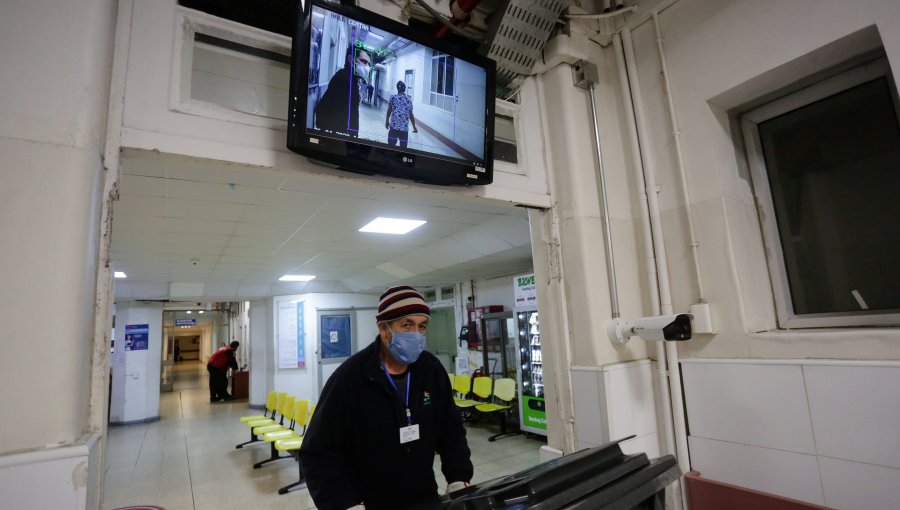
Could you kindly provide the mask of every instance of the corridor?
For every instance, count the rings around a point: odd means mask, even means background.
[[[136,505],[156,505],[166,510],[215,509],[219,510],[257,508],[302,510],[315,508],[307,489],[297,489],[286,495],[277,495],[278,488],[297,481],[298,473],[296,462],[290,458],[254,470],[251,465],[269,457],[269,446],[251,446],[238,450],[233,445],[246,441],[248,433],[238,417],[251,413],[245,401],[212,404],[208,402],[207,373],[202,364],[184,362],[173,367],[173,391],[160,394],[160,420],[152,423],[110,427],[103,508],[107,510]],[[544,439],[526,438],[520,435],[504,438],[492,443],[486,439],[496,431],[496,423],[486,422],[466,427],[475,470],[474,483],[523,470],[539,462],[539,449]],[[440,472],[440,462],[436,457],[435,470],[439,488],[446,485]]]
[[[388,131],[383,128],[387,110],[387,102],[383,99],[377,107],[362,102],[359,107],[360,119],[360,138],[386,143]],[[418,133],[412,132],[412,126],[409,127],[409,148],[457,158],[462,157],[429,132],[419,119],[417,123]]]

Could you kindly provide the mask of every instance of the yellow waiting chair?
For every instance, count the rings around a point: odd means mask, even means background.
[[[453,399],[457,403],[466,400],[471,391],[472,379],[470,375],[462,374],[457,374],[454,379],[453,390],[456,394]]]
[[[486,376],[475,377],[472,383],[472,388],[471,393],[481,400],[469,399],[461,399],[456,401],[456,406],[462,410],[474,407],[487,402],[491,396],[493,382],[491,378]]]
[[[277,392],[276,397],[276,403],[272,411],[271,417],[258,419],[259,420],[248,420],[243,422],[250,430],[250,440],[246,442],[236,445],[236,449],[240,449],[247,445],[255,443],[262,442],[253,433],[253,428],[267,425],[274,424],[276,412],[282,407],[284,399],[288,396],[286,392]]]
[[[290,426],[283,423],[286,417],[291,424],[296,397],[289,395],[283,399],[278,411],[281,415],[280,423],[270,423],[252,427],[253,436],[260,436],[266,433],[282,430]],[[248,423],[259,423],[257,422],[245,422]]]
[[[275,390],[268,393],[265,406],[265,414],[261,415],[254,415],[241,417],[239,421],[243,422],[265,419],[274,418],[276,406],[277,393]]]
[[[501,437],[518,434],[520,431],[507,432],[506,427],[506,418],[508,413],[514,406],[516,398],[516,380],[509,378],[504,378],[494,381],[493,402],[476,405],[475,409],[480,412],[486,414],[495,414],[499,417],[500,425],[500,432],[487,439],[492,442]]]
[[[273,430],[263,431],[269,427],[254,430],[255,433],[262,433],[263,437],[263,441],[270,444],[270,458],[257,463],[253,465],[254,469],[258,469],[266,463],[285,458],[289,458],[289,456],[279,456],[278,451],[275,447],[275,442],[278,440],[302,437],[308,423],[309,417],[310,400],[297,399],[291,402],[292,407],[290,424],[286,427],[283,427],[279,430]]]
[[[302,444],[303,436],[291,438],[275,440],[274,447],[277,451],[285,451],[291,454],[297,460],[299,472],[299,480],[296,482],[283,487],[278,490],[279,495],[286,494],[294,487],[301,485],[305,485],[305,478],[303,474],[299,456],[299,450]],[[308,417],[308,423],[310,422],[316,406],[314,404],[310,409]]]

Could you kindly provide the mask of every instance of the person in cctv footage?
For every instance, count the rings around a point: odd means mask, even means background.
[[[388,108],[385,120],[385,128],[388,129],[388,145],[393,146],[399,141],[399,146],[403,148],[407,147],[409,135],[408,127],[411,121],[413,133],[418,133],[415,117],[413,113],[413,104],[411,98],[405,94],[406,88],[406,84],[402,81],[398,81],[396,86],[398,93],[390,97]]]
[[[347,51],[344,67],[335,73],[330,80],[326,90],[315,108],[316,126],[321,129],[330,130],[334,132],[348,133],[353,137],[357,137],[359,130],[359,106],[361,97],[367,93],[367,81],[371,67],[371,57],[369,53],[362,49],[350,47]],[[348,91],[351,95],[348,102]]]

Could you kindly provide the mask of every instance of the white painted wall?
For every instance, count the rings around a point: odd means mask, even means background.
[[[318,400],[318,375],[319,367],[316,353],[319,335],[317,316],[317,309],[358,308],[371,308],[377,306],[378,295],[342,293],[328,294],[305,294],[273,297],[270,301],[270,315],[273,325],[273,350],[268,359],[268,370],[273,376],[273,390],[284,391],[303,399],[308,399],[314,402]],[[304,326],[305,338],[304,347],[306,366],[302,368],[282,369],[277,368],[278,347],[277,342],[277,304],[282,301],[304,300]],[[374,340],[377,332],[374,322],[367,324],[357,320],[357,336],[359,345],[354,346],[358,349],[364,347]]]
[[[849,3],[836,1],[757,2],[744,0],[716,2],[715,10],[702,0],[682,0],[659,14],[687,172],[687,181],[699,244],[701,267],[706,297],[714,306],[720,334],[698,338],[681,346],[683,355],[690,357],[739,357],[873,359],[900,359],[900,332],[887,328],[862,328],[827,331],[777,331],[772,294],[749,174],[739,152],[734,146],[727,111],[772,92],[866,50],[859,40],[831,44],[872,25],[877,29],[898,82],[900,63],[900,26],[893,21],[900,18],[900,4],[890,0],[872,0]],[[649,21],[634,31],[636,51],[651,132],[648,138],[659,171],[666,237],[676,310],[682,310],[699,297],[686,234],[684,205],[674,167],[671,127],[661,88],[655,31]]]
[[[111,356],[111,370],[112,386],[110,398],[110,423],[119,424],[157,419],[159,415],[160,381],[162,338],[162,303],[120,302],[116,304],[116,337],[118,341],[114,352]],[[125,351],[125,325],[149,324],[148,350]]]
[[[0,421],[6,425],[0,447],[4,467],[0,472],[0,489],[6,506],[18,500],[34,506],[79,508],[97,500],[98,474],[102,466],[99,458],[80,453],[79,462],[41,456],[49,450],[65,445],[97,451],[100,443],[86,444],[90,429],[103,434],[102,397],[92,402],[92,376],[105,379],[103,366],[94,372],[92,354],[103,350],[94,348],[96,288],[99,268],[100,218],[104,170],[101,157],[105,126],[115,13],[114,2],[97,0],[68,4],[46,1],[14,1],[0,3],[0,162],[0,235],[5,247],[0,252],[0,317],[3,327],[0,339],[4,352],[0,381]],[[53,395],[52,405],[34,405],[37,395]],[[73,479],[79,465],[84,477]],[[38,458],[45,459],[37,475]],[[68,485],[52,482],[67,479]],[[15,418],[28,415],[26,422]]]
[[[662,189],[660,195],[675,311],[681,311],[700,298],[687,232],[686,214],[692,214],[697,234],[704,298],[711,303],[719,329],[716,335],[700,335],[678,346],[683,363],[692,468],[713,479],[838,508],[884,508],[896,505],[900,471],[897,465],[896,367],[887,368],[876,363],[832,360],[900,360],[900,332],[895,328],[844,328],[809,330],[779,330],[751,181],[727,113],[865,51],[880,37],[897,81],[900,76],[900,3],[888,0],[852,2],[800,0],[792,2],[680,0],[659,14],[683,152],[690,203],[687,209],[675,165],[674,138],[661,80],[656,34],[651,21],[634,29],[634,42],[649,132],[641,141],[649,144]],[[625,205],[611,198],[612,215],[626,214],[637,202],[632,196]],[[623,131],[623,123],[601,115],[601,130]],[[637,260],[640,253],[623,244],[624,255],[615,260]],[[636,294],[646,296],[646,286],[640,285]],[[721,366],[713,362],[724,358],[732,360]],[[614,148],[609,163],[616,166]]]
[[[189,101],[190,79],[186,77],[190,69],[192,30],[203,24],[201,31],[274,51],[289,52],[290,39],[177,7],[175,0],[163,0],[154,2],[135,2],[128,60],[121,145],[127,147],[248,164],[265,167],[333,176],[336,182],[343,178],[359,179],[374,183],[385,180],[351,174],[318,166],[285,149],[286,125],[283,121],[251,115]],[[549,206],[545,167],[541,163],[540,133],[532,131],[526,134],[522,149],[529,154],[518,167],[500,164],[493,185],[486,187],[460,188],[431,187],[403,181],[401,185],[434,190],[440,193],[461,193],[538,206]],[[523,85],[520,99],[524,117],[535,119],[538,111],[536,88],[528,81]]]
[[[509,275],[495,278],[476,280],[475,284],[476,306],[501,305],[505,311],[512,311],[515,305],[513,281],[513,276]]]

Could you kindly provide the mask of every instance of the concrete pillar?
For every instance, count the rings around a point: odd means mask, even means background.
[[[110,424],[123,424],[150,421],[159,419],[160,380],[162,335],[162,303],[125,302],[116,304],[116,342],[115,351],[111,357],[111,368],[112,386],[110,398]],[[128,335],[132,337],[128,346]]]
[[[103,151],[117,3],[110,0],[92,0],[64,3],[47,0],[6,0],[0,3],[0,218],[0,236],[5,246],[0,252],[0,321],[4,325],[0,338],[5,362],[0,373],[0,420],[6,429],[0,438],[0,488],[5,508],[97,507],[103,427],[106,406],[92,400],[92,387],[105,389],[105,359],[98,360],[94,346],[98,272],[106,271],[99,262],[104,175]],[[52,397],[53,405],[38,405],[39,398]],[[93,385],[94,378],[102,378],[104,384]]]
[[[273,389],[267,383],[268,360],[269,344],[275,341],[269,331],[267,318],[270,313],[269,300],[258,300],[250,302],[249,319],[249,345],[245,352],[249,353],[249,404],[254,407],[264,406],[267,393]]]

